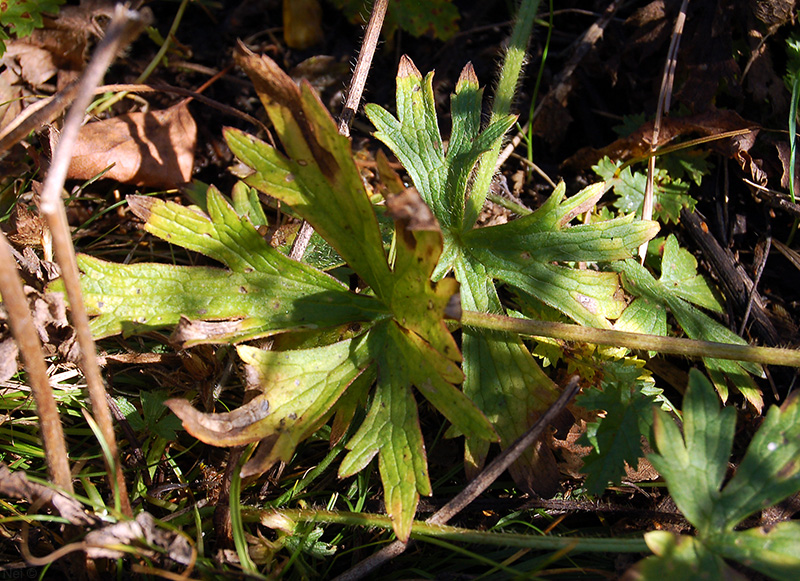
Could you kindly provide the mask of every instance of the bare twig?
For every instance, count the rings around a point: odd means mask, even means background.
[[[85,112],[93,97],[93,89],[99,85],[107,69],[121,48],[130,43],[147,23],[141,14],[116,5],[114,16],[103,40],[97,48],[79,83],[76,98],[66,118],[60,139],[53,153],[52,162],[44,183],[40,204],[41,213],[45,216],[53,239],[57,259],[60,266],[71,309],[72,319],[81,353],[81,361],[97,423],[110,450],[111,458],[106,461],[111,488],[116,490],[118,506],[126,515],[132,515],[118,454],[111,416],[106,399],[106,393],[97,360],[94,342],[82,296],[76,259],[62,196],[62,191],[73,150]]]
[[[431,524],[444,524],[474,500],[492,484],[522,453],[541,437],[544,431],[579,391],[578,376],[573,376],[569,383],[558,399],[537,421],[533,426],[500,454],[474,479],[455,497],[425,522]],[[410,543],[395,541],[336,578],[334,581],[354,581],[364,577],[388,561],[404,552]]]
[[[339,120],[338,129],[340,134],[349,137],[349,127],[358,108],[371,65],[372,60],[377,44],[388,4],[388,0],[375,0],[370,19],[365,31],[365,35],[352,78],[345,104]]]
[[[673,31],[664,70],[652,135],[652,140],[650,146],[651,154],[656,151],[663,116],[669,113],[675,70],[677,62],[677,56],[685,22],[687,9],[689,0],[683,0]],[[642,210],[642,220],[652,220],[654,200],[653,185],[655,170],[655,156],[651,156],[648,161],[648,171]],[[646,242],[640,246],[639,251],[640,261],[644,263],[647,251],[648,243]]]
[[[64,435],[52,389],[50,385],[43,353],[13,256],[5,235],[0,232],[0,291],[6,309],[13,334],[28,373],[30,385],[35,399],[47,464],[51,479],[59,487],[69,493],[73,493],[73,488]]]
[[[345,137],[350,137],[350,126],[360,103],[363,91],[369,72],[388,4],[388,0],[375,0],[370,19],[366,28],[365,35],[353,73],[347,97],[338,124],[338,132]],[[313,227],[304,220],[291,248],[289,257],[295,260],[301,261],[313,233]]]

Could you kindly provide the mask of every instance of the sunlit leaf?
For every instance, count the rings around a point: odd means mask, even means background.
[[[667,532],[648,533],[645,540],[658,557],[646,559],[636,566],[637,570],[655,571],[660,564],[664,573],[673,561],[681,561],[693,571],[710,574],[717,566],[709,568],[710,563],[722,563],[721,557],[735,560],[772,578],[789,580],[795,578],[800,567],[798,528],[796,522],[784,522],[775,526],[737,530],[743,520],[758,511],[773,505],[800,491],[800,397],[793,393],[780,408],[771,407],[734,475],[724,486],[734,437],[736,412],[733,408],[720,409],[720,404],[709,381],[698,370],[691,370],[683,408],[683,436],[672,418],[663,412],[657,412],[655,418],[655,434],[658,453],[649,455],[648,459],[664,478],[670,493],[677,506],[697,530],[698,538],[676,537]],[[667,555],[682,544],[692,549],[679,558]]]
[[[718,306],[714,296],[696,272],[696,262],[679,248],[671,235],[666,241],[661,276],[657,281],[647,270],[634,260],[612,262],[611,268],[623,274],[622,278],[625,289],[635,296],[646,299],[647,303],[634,303],[636,309],[646,311],[661,318],[659,307],[669,309],[688,337],[694,339],[742,345],[746,343],[743,339],[689,303],[697,301],[702,306]],[[764,373],[758,364],[715,359],[704,359],[704,363],[723,401],[727,400],[727,383],[724,376],[729,377],[738,390],[759,410],[763,405],[762,396],[749,374],[760,376]],[[634,322],[639,314],[635,313],[626,319]],[[663,267],[665,259],[667,267],[665,272]],[[664,329],[660,326],[654,330]]]

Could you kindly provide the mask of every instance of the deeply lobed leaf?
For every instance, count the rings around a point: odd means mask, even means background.
[[[688,541],[688,537],[675,537],[669,533],[648,533],[646,540],[658,557],[645,559],[636,567],[667,565],[662,548],[682,542],[694,544],[694,554],[687,553],[683,558],[690,567],[705,569],[709,559],[721,564],[721,557],[736,560],[775,579],[795,579],[800,566],[800,532],[795,522],[784,522],[772,527],[761,527],[740,531],[735,529],[743,519],[800,491],[800,397],[793,393],[779,409],[773,406],[756,434],[735,474],[722,489],[735,430],[735,412],[731,407],[720,410],[718,399],[709,381],[698,370],[692,370],[684,403],[684,433],[683,437],[672,419],[662,412],[656,413],[655,432],[658,454],[650,454],[649,459],[665,479],[670,493],[680,509],[697,529],[699,539]]]
[[[690,301],[702,306],[720,308],[709,287],[696,272],[696,262],[685,255],[685,251],[679,248],[673,237],[668,237],[665,245],[661,277],[657,280],[642,266],[634,260],[619,261],[612,264],[611,268],[621,273],[624,286],[631,294],[646,300],[635,303],[636,319],[640,321],[652,320],[664,321],[664,308],[668,308],[689,338],[724,343],[747,344],[743,339],[693,306]],[[725,376],[729,377],[737,388],[757,410],[761,410],[764,400],[749,374],[761,376],[763,372],[758,364],[715,359],[703,360],[723,401],[727,400],[727,386]],[[635,321],[632,315],[624,320],[628,330],[644,332],[647,327],[634,326]],[[665,325],[660,323],[651,330],[665,330]]]

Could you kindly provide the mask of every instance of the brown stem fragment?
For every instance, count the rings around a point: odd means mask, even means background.
[[[7,240],[4,234],[0,233],[0,293],[9,318],[10,326],[28,373],[31,390],[35,400],[48,470],[52,481],[65,492],[72,493],[73,488],[63,430],[50,383],[41,346],[23,289],[21,280]]]
[[[97,423],[109,449],[111,458],[106,458],[106,467],[112,489],[116,490],[117,505],[124,514],[133,516],[119,458],[110,411],[106,399],[106,393],[97,360],[95,347],[82,295],[77,264],[65,208],[62,198],[62,191],[78,133],[84,117],[84,113],[93,98],[93,90],[101,81],[105,72],[121,48],[130,43],[146,25],[147,17],[117,5],[111,22],[103,40],[97,48],[79,83],[77,95],[66,118],[60,139],[53,153],[52,163],[45,180],[39,208],[45,217],[52,236],[57,260],[59,264],[70,304],[72,319],[81,353],[81,364],[87,383],[93,410]]]
[[[388,0],[375,0],[370,19],[366,28],[365,35],[352,78],[348,93],[338,125],[339,134],[350,137],[349,129],[359,105],[382,27],[388,4]]]

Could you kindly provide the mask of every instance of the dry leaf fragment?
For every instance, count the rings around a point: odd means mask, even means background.
[[[18,351],[14,337],[8,337],[0,342],[0,382],[5,382],[11,378],[18,370],[17,359]]]
[[[137,112],[85,125],[80,132],[68,174],[68,178],[83,180],[91,179],[113,165],[103,177],[132,185],[154,187],[175,187],[191,181],[196,141],[197,126],[186,105],[182,102],[166,110],[145,113]]]
[[[63,517],[73,524],[78,525],[91,525],[97,522],[95,518],[85,513],[80,503],[76,500],[67,496],[48,486],[29,481],[24,471],[11,471],[4,463],[0,463],[0,496],[28,501],[32,504],[39,502],[50,505]]]
[[[140,512],[133,521],[122,521],[112,525],[89,532],[84,539],[87,556],[92,559],[106,558],[117,559],[125,557],[127,552],[120,550],[116,547],[138,544],[143,554],[148,554],[152,558],[158,554],[154,551],[147,550],[151,547],[156,547],[163,550],[170,559],[183,565],[189,565],[193,559],[192,550],[186,538],[182,534],[159,529],[153,516],[146,512]]]
[[[655,147],[660,147],[680,137],[693,134],[705,137],[719,135],[723,133],[749,129],[749,133],[711,142],[703,147],[708,147],[728,157],[737,159],[751,148],[759,131],[758,124],[744,119],[735,112],[727,109],[707,111],[697,115],[682,117],[667,117],[663,119]],[[602,149],[586,147],[579,150],[562,164],[563,168],[578,169],[586,169],[606,156],[614,160],[626,160],[646,157],[649,153],[653,137],[653,121],[648,121],[628,136],[618,139]]]
[[[388,213],[395,221],[402,222],[404,229],[411,231],[439,231],[439,226],[434,216],[431,211],[422,199],[416,188],[411,187],[406,189],[401,193],[388,196],[386,202]]]
[[[6,69],[0,75],[0,129],[2,129],[14,120],[21,113],[21,105],[18,97],[20,96],[18,88],[12,87],[13,77],[15,75]]]

